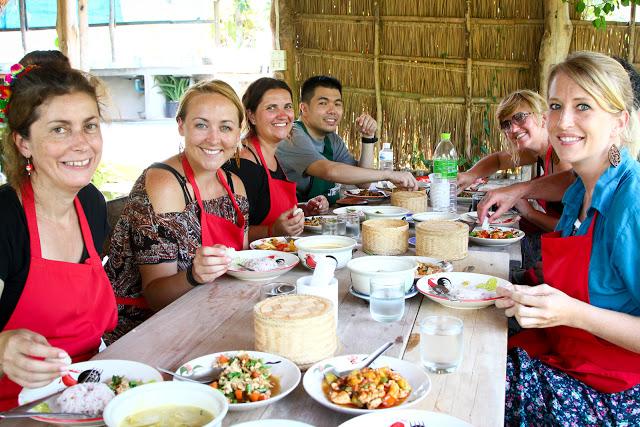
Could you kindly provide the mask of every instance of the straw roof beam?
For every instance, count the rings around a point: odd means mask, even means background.
[[[382,115],[382,106],[380,88],[380,68],[379,64],[380,48],[380,22],[379,7],[376,1],[374,5],[376,19],[374,25],[374,82],[375,88],[376,110],[376,120],[379,125],[376,130],[376,136],[380,138],[381,131]]]
[[[426,97],[419,94],[407,92],[392,91],[380,90],[381,98],[391,97],[389,98],[399,98],[416,101],[422,104],[461,104],[465,105],[467,101],[465,97]],[[365,95],[375,95],[375,89],[366,89],[353,87],[343,86],[343,92],[355,93]],[[497,101],[491,97],[470,97],[470,104],[497,104]]]
[[[465,134],[464,145],[465,157],[470,158],[471,156],[471,100],[473,91],[472,88],[472,63],[471,40],[471,33],[472,29],[471,18],[471,0],[466,0],[466,8],[465,15],[466,19],[465,32],[465,44],[466,66],[466,77],[465,100],[466,119],[465,120]]]
[[[544,12],[545,18],[544,31],[540,46],[539,57],[540,70],[539,71],[539,89],[542,96],[546,99],[547,93],[548,74],[553,65],[562,61],[569,52],[572,36],[573,29],[569,14],[569,4],[561,0],[544,0]]]

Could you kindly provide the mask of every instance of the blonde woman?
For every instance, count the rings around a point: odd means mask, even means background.
[[[128,202],[114,230],[106,269],[116,293],[120,318],[116,332],[110,339],[116,338],[196,286],[210,284],[226,272],[231,259],[226,248],[242,249],[247,246],[248,204],[243,184],[237,176],[222,170],[221,166],[239,150],[241,129],[244,119],[244,109],[234,90],[225,82],[214,80],[200,82],[189,88],[181,100],[176,118],[180,135],[184,137],[184,151],[145,170],[132,189]]]
[[[637,241],[640,229],[640,166],[635,160],[637,153],[637,115],[633,113],[633,97],[628,75],[619,63],[603,54],[579,51],[551,69],[549,81],[549,110],[547,121],[551,143],[560,158],[571,165],[578,176],[563,198],[564,210],[555,232],[542,236],[542,265],[546,284],[531,287],[515,286],[497,290],[502,298],[495,305],[505,309],[506,316],[514,316],[525,330],[510,338],[507,371],[505,425],[637,425],[640,412],[640,335],[640,290],[637,267],[640,251]]]

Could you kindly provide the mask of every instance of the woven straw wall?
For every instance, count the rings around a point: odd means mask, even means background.
[[[340,132],[355,155],[359,155],[359,143],[353,120],[364,110],[376,118],[375,56],[379,61],[379,94],[382,108],[381,141],[392,143],[397,168],[422,168],[415,157],[420,152],[429,160],[442,131],[450,131],[460,154],[479,155],[482,143],[491,152],[503,149],[503,141],[494,119],[496,105],[502,97],[519,88],[538,89],[538,53],[543,31],[543,0],[395,0],[296,0],[294,14],[295,44],[295,78],[298,86],[308,77],[318,74],[332,75],[340,79],[344,87],[345,112]],[[606,30],[596,30],[572,11],[574,30],[571,50],[593,50],[626,57],[629,41],[629,28],[623,24],[609,23]],[[469,110],[471,127],[470,138],[464,132]],[[376,53],[375,38],[376,21],[379,26],[379,49]],[[465,32],[468,2],[470,21],[470,33]],[[467,73],[467,57],[471,58],[470,77]],[[640,48],[634,47],[635,57],[640,57]],[[469,77],[472,85],[467,87]]]

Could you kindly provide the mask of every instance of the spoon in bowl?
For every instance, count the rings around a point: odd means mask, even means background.
[[[352,366],[349,369],[338,371],[332,366],[323,371],[323,375],[328,383],[334,382],[336,378],[342,377],[347,375],[353,371],[362,369],[370,366],[374,361],[391,347],[395,344],[391,341],[384,344],[368,356],[361,362]],[[335,379],[330,377],[335,376]]]

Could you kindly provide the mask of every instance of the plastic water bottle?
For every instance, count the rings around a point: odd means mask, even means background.
[[[382,148],[379,153],[379,170],[393,170],[394,168],[393,156],[393,152],[391,148],[390,143],[384,143]]]
[[[457,188],[456,183],[458,167],[458,158],[457,153],[451,139],[451,133],[442,133],[440,141],[436,147],[433,158],[433,165],[434,173],[439,174],[443,182],[441,185],[448,185],[449,203],[438,203],[437,206],[432,206],[434,211],[442,211],[457,212]]]

